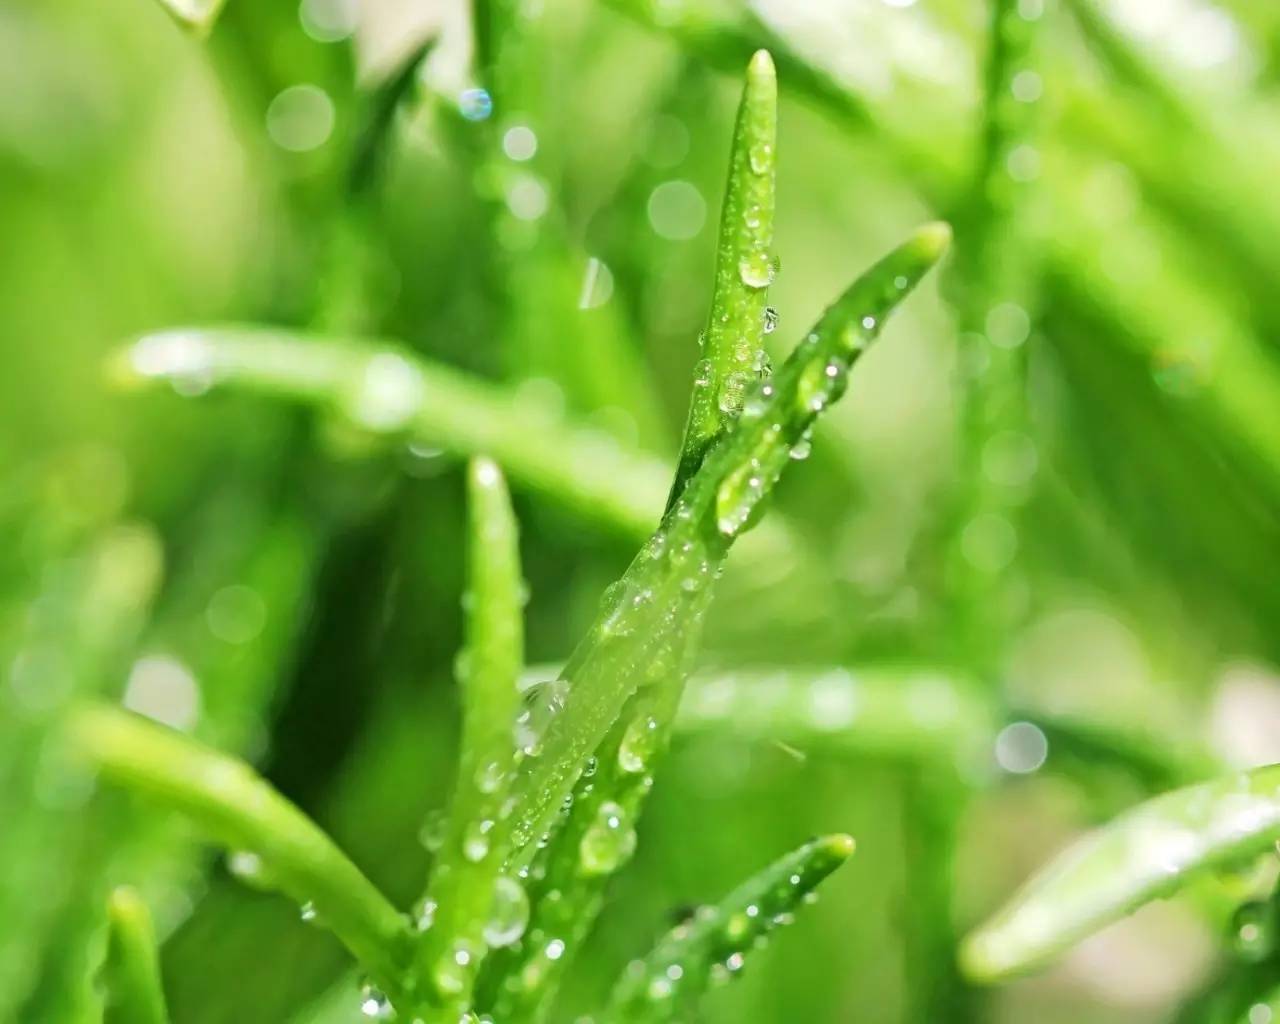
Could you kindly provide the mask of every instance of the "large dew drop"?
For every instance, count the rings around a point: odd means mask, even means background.
[[[654,717],[646,717],[632,722],[626,730],[618,750],[618,764],[622,771],[631,774],[640,774],[647,770],[655,751],[659,738],[659,724]]]
[[[513,737],[516,747],[526,756],[537,756],[541,751],[542,739],[552,722],[563,708],[568,695],[569,685],[566,680],[550,680],[536,685],[528,689],[523,696],[521,709],[514,724]]]
[[[765,495],[764,481],[757,466],[749,465],[742,467],[729,475],[719,486],[716,496],[716,511],[717,525],[721,533],[729,537],[736,536],[753,522],[753,514]]]
[[[472,821],[466,828],[462,842],[462,851],[465,858],[472,863],[478,863],[482,861],[488,856],[491,846],[489,835],[494,826],[494,821],[490,819]]]
[[[579,846],[580,864],[584,875],[604,875],[613,873],[627,861],[634,852],[636,844],[636,834],[630,823],[626,810],[619,804],[609,801],[601,804],[594,820],[581,839]]]
[[[479,960],[478,952],[473,944],[465,940],[459,940],[451,949],[441,956],[433,968],[432,979],[438,992],[446,996],[455,996],[466,990],[472,973]]]
[[[391,1020],[394,1015],[390,1002],[380,990],[370,984],[366,983],[361,986],[360,997],[360,1009],[363,1016],[373,1020]]]
[[[764,288],[772,283],[775,273],[774,265],[767,252],[757,251],[743,258],[739,263],[739,276],[743,283],[752,288]]]
[[[499,878],[495,884],[493,901],[488,919],[485,924],[483,934],[485,940],[493,949],[511,945],[520,939],[528,924],[530,913],[529,901],[524,888],[513,879],[504,876]]]

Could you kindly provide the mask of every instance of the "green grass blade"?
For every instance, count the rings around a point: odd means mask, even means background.
[[[608,1010],[601,1019],[607,1024],[652,1024],[685,1019],[714,980],[726,980],[738,973],[754,944],[777,927],[788,922],[807,896],[854,852],[854,840],[843,834],[814,840],[765,869],[714,906],[705,907],[667,934],[647,957],[630,965],[615,989]]]
[[[188,392],[224,385],[307,402],[329,410],[369,433],[467,455],[488,453],[514,480],[630,537],[647,537],[655,525],[655,505],[666,486],[668,471],[660,460],[630,451],[599,430],[574,425],[555,412],[498,385],[414,357],[392,343],[317,337],[260,327],[232,326],[167,330],[141,338],[116,357],[111,370],[120,383],[162,379]]]
[[[136,891],[126,886],[113,891],[108,904],[109,930],[107,956],[103,971],[106,994],[104,1024],[167,1024],[169,1018],[162,988],[154,927],[148,909]]]
[[[709,450],[740,411],[747,387],[761,373],[768,287],[772,279],[776,162],[777,85],[773,62],[763,49],[751,59],[734,131],[720,228],[712,303],[702,340],[703,356],[697,365],[679,464],[668,504],[674,502]]]
[[[1085,937],[1153,899],[1169,897],[1202,871],[1234,862],[1269,849],[1280,835],[1280,765],[1267,767],[1170,792],[1141,805],[1074,844],[1028,882],[1004,909],[965,940],[960,953],[965,972],[976,981],[991,982],[1038,966]]]
[[[804,750],[824,750],[953,766],[971,762],[990,750],[999,724],[997,709],[982,689],[936,669],[896,664],[873,664],[851,668],[757,668],[697,676],[689,683],[676,725],[681,732],[726,734],[763,742],[780,741]]]
[[[999,532],[1018,538],[1020,505],[1026,500],[1030,481],[1018,475],[1007,479],[989,470],[995,455],[1034,451],[1026,417],[1026,337],[1034,312],[1028,299],[1035,272],[1035,250],[1026,243],[1023,220],[1032,186],[1014,174],[1015,163],[1023,153],[1038,153],[1032,140],[1039,86],[1036,43],[1041,15],[1028,16],[1019,0],[997,0],[992,6],[981,153],[970,206],[968,230],[960,232],[955,265],[958,296],[958,383],[961,389],[961,461],[958,510],[951,540],[952,610],[958,659],[981,678],[993,678],[1003,654],[1001,640],[1010,630],[1007,593],[1008,565],[997,559],[974,558],[972,540]]]
[[[218,839],[251,856],[253,868],[245,872],[265,884],[271,883],[314,912],[315,919],[331,929],[386,992],[397,992],[406,964],[409,940],[406,920],[314,823],[244,763],[137,716],[106,705],[86,704],[71,717],[67,729],[76,748],[104,777],[138,791],[192,817]]]
[[[458,664],[464,707],[462,749],[447,835],[437,859],[426,898],[434,920],[422,935],[416,955],[417,973],[433,988],[435,1006],[424,1012],[424,1020],[454,1023],[469,1006],[476,973],[489,946],[506,945],[518,938],[528,914],[527,896],[517,881],[501,874],[509,819],[503,813],[516,753],[511,727],[519,700],[517,681],[523,664],[522,589],[517,526],[503,477],[496,464],[487,458],[472,459],[468,474],[469,533],[466,648]]]
[[[846,387],[849,368],[879,334],[888,315],[942,255],[951,237],[946,224],[929,224],[856,281],[829,310],[773,377],[750,391],[734,430],[710,453],[652,539],[619,582],[609,589],[595,624],[565,666],[562,680],[542,689],[541,699],[529,712],[546,720],[537,740],[537,755],[524,760],[514,792],[518,799],[517,848],[546,831],[589,756],[603,740],[628,699],[646,681],[660,680],[681,650],[682,625],[696,621],[695,596],[718,571],[733,541],[760,518],[763,504],[821,412],[840,397]]]
[[[610,879],[629,862],[636,845],[636,826],[653,781],[654,766],[666,748],[676,707],[698,645],[699,629],[688,630],[666,676],[650,683],[634,696],[593,757],[591,771],[585,771],[573,790],[572,800],[547,849],[533,864],[534,910],[526,938],[494,965],[492,1011],[496,1020],[540,1021],[546,1019],[563,975],[582,948],[596,920]],[[694,622],[700,622],[703,608],[697,608]]]

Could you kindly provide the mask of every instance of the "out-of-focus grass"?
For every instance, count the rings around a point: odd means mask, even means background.
[[[982,130],[987,8],[979,2],[652,3],[486,4],[476,61],[450,29],[389,122],[379,173],[353,191],[351,161],[377,87],[458,12],[453,5],[342,4],[260,5],[231,0],[206,43],[187,38],[155,3],[59,1],[0,13],[0,337],[3,704],[3,794],[13,840],[0,843],[0,890],[25,908],[0,919],[0,1019],[57,1019],[62,976],[76,972],[81,947],[114,882],[135,882],[155,911],[175,1021],[283,1021],[341,973],[332,943],[271,898],[240,892],[181,827],[100,794],[82,814],[51,798],[40,716],[48,700],[91,693],[126,702],[253,760],[403,906],[420,891],[426,858],[406,855],[427,804],[443,805],[452,761],[463,527],[461,462],[432,443],[386,445],[342,419],[235,394],[121,394],[107,385],[102,363],[121,341],[183,323],[265,323],[297,335],[396,338],[421,360],[483,379],[484,396],[583,426],[633,465],[672,464],[708,295],[736,80],[755,47],[773,49],[781,94],[774,344],[788,345],[856,270],[931,215],[954,218],[962,260]],[[609,977],[666,930],[668,909],[716,893],[813,833],[852,832],[860,852],[810,917],[708,1004],[710,1020],[998,1020],[1166,1020],[1211,971],[1202,936],[1269,878],[1210,880],[1162,926],[1107,932],[1048,978],[973,997],[950,974],[945,936],[977,921],[1073,834],[1159,789],[1277,758],[1280,516],[1280,305],[1274,293],[1278,25],[1264,3],[1074,1],[1045,7],[1038,61],[1008,83],[1040,106],[1031,150],[1006,156],[1026,193],[1009,231],[1032,279],[1025,292],[1026,444],[983,446],[961,460],[959,333],[988,325],[951,284],[902,313],[893,343],[869,355],[804,468],[778,489],[786,543],[747,537],[709,621],[702,677],[643,825],[633,870],[608,891],[611,910],[567,984],[563,1015],[603,1003]],[[626,532],[521,482],[509,465],[523,531],[529,659],[561,661],[630,553]],[[956,552],[999,576],[998,657],[956,659]],[[109,551],[127,622],[100,642],[77,580]],[[1009,487],[1017,500],[957,549],[956,495],[978,475]],[[590,489],[625,490],[612,457],[577,465]],[[479,121],[458,113],[463,91],[486,85],[493,108]],[[959,849],[939,861],[938,835]]]

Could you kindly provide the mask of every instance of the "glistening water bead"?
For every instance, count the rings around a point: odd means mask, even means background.
[[[775,268],[768,253],[757,251],[743,258],[739,264],[739,276],[743,283],[753,288],[764,288],[771,284],[775,275]]]
[[[536,756],[541,750],[542,739],[550,724],[563,708],[568,694],[569,683],[558,679],[539,683],[527,690],[523,696],[521,710],[516,719],[513,729],[513,738],[518,750],[526,756]]]
[[[601,875],[613,873],[632,856],[636,845],[636,835],[625,809],[615,802],[607,801],[597,810],[595,819],[585,832],[579,844],[580,867],[585,875]]]
[[[518,941],[524,933],[530,917],[530,905],[525,889],[514,879],[503,876],[496,880],[491,909],[483,931],[483,937],[491,947],[499,948],[511,945]]]

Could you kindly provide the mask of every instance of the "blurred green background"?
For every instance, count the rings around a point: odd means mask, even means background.
[[[107,357],[130,338],[176,325],[239,322],[399,340],[426,358],[502,384],[503,401],[564,417],[673,466],[714,267],[715,231],[742,66],[757,45],[774,50],[780,81],[775,360],[854,276],[926,218],[953,220],[960,264],[975,209],[990,12],[980,0],[564,0],[495,4],[473,33],[468,5],[430,0],[231,0],[207,41],[192,38],[148,0],[15,2],[0,7],[0,524],[0,639],[7,677],[0,734],[0,1020],[76,1020],[57,995],[90,953],[104,884],[140,883],[157,909],[173,1017],[183,1023],[296,1021],[346,969],[342,950],[277,897],[240,887],[210,850],[123,797],[71,798],[48,779],[45,725],[65,693],[102,692],[254,760],[399,901],[417,895],[430,860],[416,833],[452,784],[463,556],[462,461],[446,444],[385,444],[335,415],[186,381],[141,393],[112,386]],[[555,1019],[586,1012],[680,906],[710,898],[815,832],[850,831],[859,851],[811,909],[708,1005],[708,1021],[1165,1022],[1231,966],[1220,910],[1253,881],[1217,880],[1196,900],[1157,904],[1084,944],[1050,972],[986,993],[969,992],[952,974],[950,944],[1072,836],[1149,794],[1223,767],[1280,761],[1280,6],[1255,0],[1083,0],[1045,5],[1035,61],[1013,87],[1038,112],[1007,166],[1024,193],[1012,223],[982,244],[1006,246],[1025,281],[986,333],[1018,353],[1026,391],[1020,425],[965,463],[964,392],[981,375],[965,364],[963,266],[945,267],[894,321],[774,503],[795,542],[783,559],[761,548],[735,553],[713,612],[699,672],[769,678],[775,668],[904,677],[898,718],[869,736],[851,719],[784,728],[766,701],[687,730],[662,770],[633,865],[620,880]],[[562,660],[639,544],[635,531],[520,488],[530,661]],[[1004,487],[1003,505],[983,531],[955,527],[957,497],[973,470]],[[968,602],[991,600],[999,619],[979,656],[957,655],[954,626]],[[999,577],[996,597],[964,589],[952,552]],[[979,709],[972,729],[935,730],[959,703]]]

